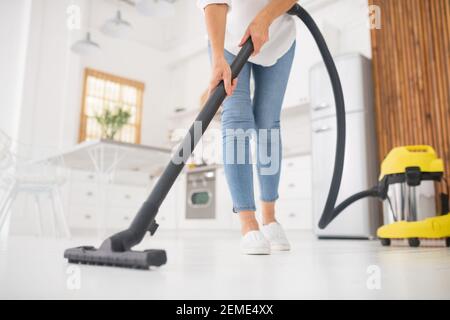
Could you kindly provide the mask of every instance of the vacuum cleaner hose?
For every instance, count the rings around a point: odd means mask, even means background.
[[[343,201],[332,211],[332,215],[328,218],[330,222],[331,221],[350,205],[355,202],[363,198],[369,197],[380,198],[380,194],[378,190],[379,189],[375,187],[375,188],[359,192],[349,197]]]
[[[146,232],[150,230],[157,214],[158,210],[195,147],[201,138],[226,96],[223,80],[212,92],[205,105],[190,128],[187,134],[167,165],[150,194],[142,206],[128,229],[118,233],[105,240],[104,245],[115,251],[128,251],[135,245],[141,242]],[[288,13],[299,17],[311,32],[317,44],[329,74],[336,103],[337,131],[337,144],[333,176],[327,200],[319,224],[319,228],[324,228],[336,217],[333,212],[340,186],[343,169],[345,149],[345,111],[343,94],[339,77],[337,70],[322,34],[312,18],[300,5],[296,4]],[[250,37],[242,47],[231,66],[232,78],[236,78],[254,50],[253,44]],[[201,134],[196,133],[198,124],[201,124]]]
[[[225,98],[226,94],[223,81],[211,93],[205,105],[190,128],[189,131],[163,172],[153,189],[128,228],[104,240],[104,241],[98,250],[91,246],[86,246],[67,249],[63,256],[73,263],[82,263],[119,266],[138,268],[147,268],[151,266],[160,266],[166,263],[167,259],[165,250],[156,250],[134,251],[130,249],[142,241],[147,231],[153,234],[156,230],[155,218],[160,207],[191,154]],[[358,193],[344,201],[336,209],[335,207],[343,172],[345,149],[345,135],[346,131],[344,97],[338,73],[325,41],[319,29],[311,17],[300,5],[296,4],[287,13],[298,16],[310,31],[317,44],[331,80],[335,101],[337,125],[337,139],[333,175],[327,199],[318,226],[323,229],[343,210],[353,202],[367,196],[385,196],[386,190],[381,184],[378,190],[374,189]],[[254,50],[252,41],[250,37],[243,46],[231,65],[232,79],[236,78]],[[197,131],[200,124],[201,133]]]
[[[335,102],[337,126],[337,136],[334,169],[328,196],[319,223],[319,228],[324,229],[343,209],[338,212],[335,206],[339,191],[343,173],[345,151],[346,131],[345,106],[344,101],[344,97],[339,76],[331,54],[323,37],[318,27],[309,13],[298,4],[295,4],[287,13],[298,16],[302,21],[311,33],[319,49],[324,62],[331,81]]]

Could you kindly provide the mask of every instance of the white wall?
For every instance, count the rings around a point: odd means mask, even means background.
[[[197,7],[195,1],[184,2],[185,20],[184,38],[190,40],[180,45],[169,52],[168,57],[169,76],[171,80],[170,87],[172,92],[176,92],[168,102],[169,107],[172,111],[176,108],[196,109],[200,108],[200,98],[203,93],[208,87],[210,72],[210,66],[207,48],[207,35],[202,12]]]
[[[338,0],[332,2],[328,5],[321,8],[313,13],[313,17],[317,19],[319,26],[323,30],[327,26],[335,29],[336,33],[331,33],[330,36],[336,35],[339,39],[325,38],[329,42],[335,44],[333,54],[342,54],[354,52],[358,52],[371,59],[371,41],[370,30],[368,26],[368,20],[369,14],[368,1],[364,0]]]
[[[22,90],[25,61],[25,54],[27,45],[29,16],[31,4],[31,0],[16,0],[14,1],[0,1],[0,41],[1,45],[0,54],[0,95],[1,99],[0,108],[0,129],[5,131],[9,135],[16,139],[17,133],[17,127],[19,119],[22,96]]]
[[[27,50],[26,67],[23,91],[23,99],[21,111],[19,140],[23,143],[59,147],[61,142],[64,125],[61,121],[66,110],[66,86],[68,73],[69,59],[67,48],[69,32],[65,26],[66,19],[65,11],[69,1],[34,0],[32,4],[29,31],[29,41]]]
[[[141,132],[142,139],[141,143],[152,145],[165,146],[167,142],[167,130],[166,121],[168,110],[166,102],[169,96],[168,83],[168,74],[165,62],[166,56],[164,51],[154,49],[143,43],[131,40],[123,39],[117,39],[106,36],[97,31],[102,23],[114,13],[115,7],[103,1],[94,1],[92,16],[96,17],[93,23],[94,29],[92,32],[95,41],[99,43],[102,49],[99,55],[82,57],[81,62],[81,70],[87,67],[139,81],[145,83],[145,89],[143,103],[142,134]],[[81,92],[81,88],[75,91]]]
[[[100,42],[102,46],[102,52],[101,56],[89,57],[82,59],[82,68],[88,67],[116,75],[139,81],[145,83],[145,89],[143,103],[142,134],[142,139],[141,143],[145,144],[165,146],[167,140],[166,129],[166,115],[168,110],[165,102],[167,97],[165,93],[167,89],[167,72],[163,64],[159,63],[164,59],[163,53],[154,50],[136,43],[113,39],[98,34],[95,39]]]

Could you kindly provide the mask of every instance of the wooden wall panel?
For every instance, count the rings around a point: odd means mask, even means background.
[[[450,176],[450,0],[369,0],[369,5],[377,5],[381,10],[381,29],[371,30],[375,92],[375,101],[377,132],[381,161],[393,147],[411,144],[428,144],[434,146],[440,156],[445,162],[447,176]]]

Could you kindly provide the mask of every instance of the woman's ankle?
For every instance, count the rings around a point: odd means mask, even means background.
[[[264,226],[272,223],[276,223],[277,221],[275,217],[274,216],[270,216],[272,217],[263,218],[263,224]]]
[[[259,230],[259,225],[257,219],[256,221],[255,212],[253,211],[243,211],[239,213],[239,214],[241,225],[241,231],[242,235],[244,235],[250,231],[255,231]]]
[[[263,225],[267,225],[274,222],[277,222],[275,216],[275,202],[264,202],[263,200],[262,205],[262,215]]]

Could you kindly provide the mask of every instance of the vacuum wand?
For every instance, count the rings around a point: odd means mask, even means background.
[[[163,172],[157,183],[152,191],[127,230],[111,237],[115,243],[114,248],[124,251],[129,249],[140,242],[151,227],[159,208],[184,166],[199,141],[226,97],[226,93],[223,81],[221,81],[217,87],[213,90],[203,108],[197,117],[175,153]],[[253,52],[253,44],[250,37],[244,44],[231,65],[232,79],[236,78]],[[201,133],[196,131],[201,125]]]
[[[150,266],[160,266],[166,263],[167,259],[165,250],[158,250],[132,251],[132,247],[141,242],[148,230],[152,236],[158,227],[155,220],[158,210],[203,134],[226,97],[224,84],[222,80],[217,87],[213,90],[205,105],[190,128],[187,134],[163,172],[151,193],[142,206],[128,229],[115,234],[104,241],[99,249],[89,246],[67,249],[63,255],[72,263],[84,263],[102,265],[108,265],[147,269]],[[337,127],[337,143],[333,177],[324,210],[319,223],[320,228],[326,227],[338,213],[334,208],[339,190],[342,176],[345,150],[345,112],[343,92],[337,70],[322,34],[312,18],[300,5],[296,4],[287,13],[298,16],[305,24],[312,34],[317,44],[329,74],[333,89],[336,107]],[[244,44],[231,65],[232,79],[236,78],[254,50],[252,41],[250,37]]]
[[[67,249],[64,253],[64,257],[71,263],[80,263],[100,265],[107,265],[132,268],[147,269],[151,266],[161,266],[167,262],[166,251],[157,249],[141,251],[132,251],[132,247],[141,242],[148,230],[152,236],[158,227],[155,221],[159,208],[173,185],[203,134],[226,97],[226,93],[223,81],[221,81],[217,87],[213,90],[204,107],[195,120],[179,147],[172,157],[152,191],[133,220],[129,228],[106,239],[98,249],[91,246],[85,246]],[[232,79],[236,78],[254,51],[253,44],[250,37],[244,44],[231,65]]]

